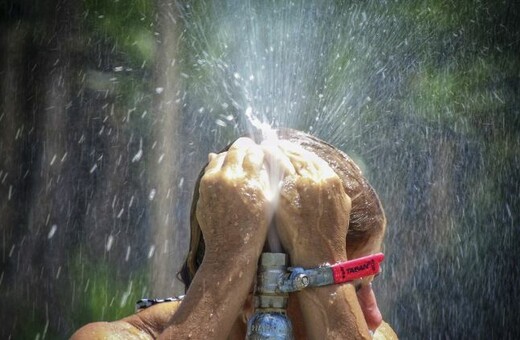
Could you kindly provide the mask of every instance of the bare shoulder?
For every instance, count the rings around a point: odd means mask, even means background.
[[[73,334],[70,340],[123,339],[134,339],[138,340],[145,339],[152,339],[156,337],[167,327],[168,323],[180,304],[180,301],[173,301],[158,304],[145,309],[142,311],[117,321],[109,322],[96,322],[90,323],[82,327]]]
[[[113,339],[151,339],[147,333],[142,331],[125,321],[117,321],[113,322],[96,322],[90,323],[82,327],[72,335],[71,340],[87,340],[104,339],[108,340]]]

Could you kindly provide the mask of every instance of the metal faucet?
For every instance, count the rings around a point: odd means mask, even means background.
[[[282,340],[293,339],[292,325],[286,313],[288,298],[288,292],[282,292],[279,288],[280,280],[287,274],[287,255],[282,253],[263,253],[261,256],[258,270],[255,297],[255,313],[248,321],[246,339],[251,340]]]
[[[293,339],[292,325],[286,313],[288,298],[289,293],[299,291],[308,287],[317,287],[355,281],[361,278],[379,274],[381,269],[380,264],[384,259],[384,254],[380,253],[369,255],[352,260],[329,265],[329,264],[314,268],[306,269],[299,267],[287,267],[287,255],[283,253],[262,253],[258,269],[255,296],[255,313],[248,321],[246,340],[280,340]]]

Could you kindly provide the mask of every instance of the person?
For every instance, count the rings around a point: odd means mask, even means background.
[[[258,145],[249,138],[239,138],[220,154],[210,154],[208,163],[201,173],[196,186],[192,205],[190,251],[180,275],[188,288],[183,300],[155,304],[133,315],[117,321],[92,323],[82,327],[73,335],[73,339],[108,338],[113,335],[124,338],[207,339],[245,339],[247,318],[253,313],[252,295],[259,256],[266,248],[266,239],[269,227],[273,220],[284,251],[289,255],[291,265],[309,268],[356,258],[380,251],[387,222],[380,200],[357,166],[346,154],[327,143],[305,133],[293,130],[277,130],[279,140],[275,143]],[[357,339],[370,338],[369,331],[379,338],[397,338],[392,329],[382,320],[371,284],[373,277],[368,277],[359,282],[305,289],[289,296],[288,314],[292,322],[296,339]],[[280,176],[280,185],[272,179],[276,173]]]

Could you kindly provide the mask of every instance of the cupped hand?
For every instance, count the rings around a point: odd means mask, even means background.
[[[262,148],[249,138],[240,138],[225,152],[218,154],[209,154],[210,161],[201,180],[199,190],[199,199],[197,204],[196,215],[204,236],[206,251],[205,257],[211,258],[222,259],[222,254],[237,254],[247,250],[261,251],[266,237],[267,229],[273,213],[269,200],[269,180]]]
[[[351,204],[349,196],[345,193],[341,180],[326,162],[313,153],[307,151],[298,145],[287,141],[279,141],[279,148],[283,155],[278,157],[285,158],[285,165],[290,161],[291,169],[286,174],[281,185],[279,203],[275,216],[277,230],[283,246],[290,256],[291,260],[291,265],[309,267],[346,260],[346,242]]]

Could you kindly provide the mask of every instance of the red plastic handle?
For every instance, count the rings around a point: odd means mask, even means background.
[[[380,272],[380,264],[384,259],[384,253],[378,253],[376,254],[370,255],[341,263],[332,266],[331,268],[333,273],[334,283],[337,284],[356,280],[366,276],[375,275]]]

